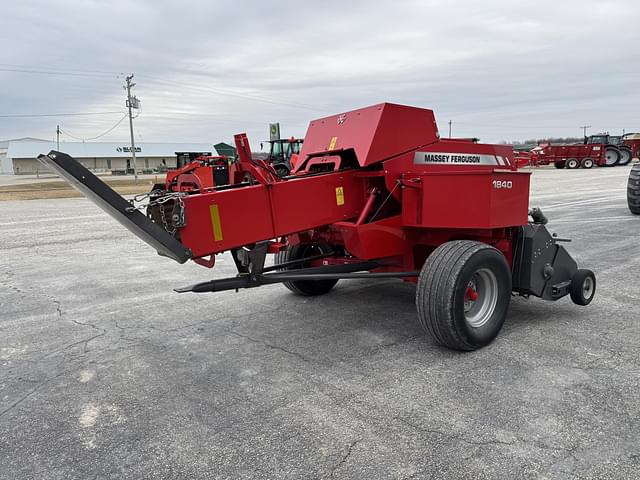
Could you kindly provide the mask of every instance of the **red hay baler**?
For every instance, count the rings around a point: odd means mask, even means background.
[[[394,277],[417,284],[416,303],[420,325],[439,343],[458,350],[474,350],[491,342],[503,326],[512,294],[556,300],[568,294],[576,304],[587,305],[594,298],[596,282],[593,272],[579,269],[560,242],[567,241],[547,232],[545,217],[539,209],[528,210],[530,173],[517,171],[511,147],[441,139],[432,110],[385,103],[311,121],[292,174],[282,179],[268,163],[253,159],[246,135],[235,136],[239,159],[227,185],[216,185],[182,191],[155,186],[144,214],[138,205],[124,199],[68,155],[54,151],[39,158],[159,252],[181,263],[191,260],[212,268],[217,254],[230,250],[238,271],[237,276],[203,282],[175,290],[179,292],[213,292],[281,283],[298,295],[318,295],[328,293],[340,279],[376,279]],[[265,265],[267,254],[276,254],[275,265]]]

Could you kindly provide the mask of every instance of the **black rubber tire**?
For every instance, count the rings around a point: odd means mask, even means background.
[[[565,164],[566,168],[571,169],[576,169],[580,167],[580,163],[577,158],[569,158],[566,162]]]
[[[617,160],[616,158],[615,162],[609,163],[605,163],[605,166],[610,167],[617,166],[620,160],[620,152],[617,147],[611,145],[607,145],[605,148],[605,155],[607,152],[611,152],[617,155]]]
[[[632,160],[632,149],[626,146],[619,146],[617,147],[618,149],[620,154],[620,158],[617,164],[619,166],[624,166],[629,164]]]
[[[503,254],[491,246],[480,242],[464,240],[456,240],[441,245],[435,249],[427,259],[420,273],[416,293],[416,302],[419,324],[437,343],[456,350],[471,351],[487,345],[497,336],[506,318],[511,296],[511,272]],[[497,297],[494,311],[484,325],[474,328],[467,322],[464,311],[466,290],[472,277],[480,268],[491,270],[497,281]]]
[[[555,168],[560,169],[564,169],[565,167],[565,162],[553,162]]]
[[[636,215],[640,215],[640,164],[636,163],[631,169],[629,174],[627,186],[627,201],[630,212]]]
[[[319,243],[317,244],[308,244],[290,245],[283,251],[277,254],[275,260],[276,265],[286,262],[326,253],[330,253],[332,251],[331,247],[325,244]],[[328,293],[337,283],[338,279],[333,280],[305,280],[286,282],[282,284],[295,294],[302,296],[315,296]],[[308,266],[303,263],[279,270],[280,271],[299,269]]]
[[[583,269],[579,269],[572,278],[569,288],[570,297],[575,304],[585,306],[589,304],[595,296],[596,288],[596,279],[594,274],[591,270]],[[585,283],[590,281],[588,289],[585,289]]]
[[[586,157],[581,160],[581,168],[587,169],[591,169],[594,165],[595,162],[594,162],[592,158]]]

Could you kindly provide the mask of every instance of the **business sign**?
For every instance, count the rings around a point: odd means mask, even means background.
[[[117,147],[116,146],[116,151],[120,153],[124,152],[125,153],[130,153],[131,151],[131,147],[129,146],[121,146]],[[137,146],[135,148],[135,153],[140,153],[141,151],[141,147]]]

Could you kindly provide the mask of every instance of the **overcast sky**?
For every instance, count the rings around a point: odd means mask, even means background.
[[[279,121],[283,135],[302,136],[310,119],[385,101],[434,109],[442,135],[447,133],[447,121],[453,120],[453,136],[479,136],[484,142],[550,136],[578,136],[582,125],[592,125],[591,131],[640,131],[640,3],[636,0],[604,1],[567,0],[518,2],[513,0],[455,1],[364,1],[360,2],[242,1],[200,0],[179,2],[158,0],[23,0],[3,3],[0,58],[0,139],[30,136],[53,139],[57,123],[65,133],[84,139],[97,136],[114,126],[124,113],[124,74],[135,73],[135,92],[143,104],[135,124],[137,141],[204,142],[230,141],[234,133],[246,131],[257,150],[259,141],[268,138],[268,122]],[[128,124],[124,120],[100,141],[128,140]],[[92,116],[32,117],[16,115],[111,112]]]

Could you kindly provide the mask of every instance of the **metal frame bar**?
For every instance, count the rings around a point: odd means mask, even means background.
[[[341,279],[374,279],[416,277],[420,274],[416,271],[392,272],[371,272],[365,271],[379,266],[378,262],[363,262],[358,264],[342,265],[333,265],[321,267],[312,267],[268,274],[239,274],[238,276],[208,281],[185,287],[173,289],[178,293],[192,292],[196,293],[215,292],[229,290],[237,290],[241,288],[252,288],[264,285],[294,281],[311,281]]]

